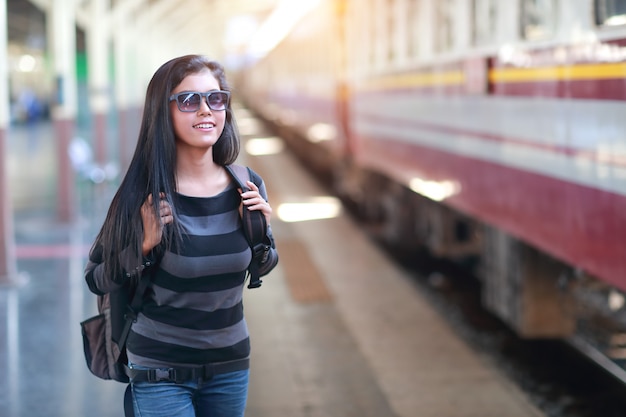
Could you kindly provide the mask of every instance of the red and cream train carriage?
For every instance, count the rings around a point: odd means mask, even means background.
[[[247,69],[241,90],[251,107],[289,136],[291,144],[320,171],[332,176],[341,194],[381,222],[382,238],[399,247],[427,246],[438,255],[451,257],[480,256],[485,305],[526,337],[566,337],[572,335],[578,322],[573,294],[592,281],[595,296],[607,297],[606,309],[620,310],[626,286],[626,0],[331,0],[321,1],[274,49]]]

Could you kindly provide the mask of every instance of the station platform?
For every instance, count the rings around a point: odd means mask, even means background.
[[[488,359],[466,345],[420,294],[410,276],[366,237],[337,201],[301,168],[293,156],[243,108],[235,110],[244,138],[240,163],[249,165],[264,178],[275,215],[272,224],[280,256],[279,266],[265,279],[261,289],[245,290],[245,310],[251,334],[252,360],[247,417],[538,417],[543,416],[520,391],[492,366]],[[0,393],[0,417],[121,417],[124,385],[91,376],[84,363],[79,323],[95,313],[95,296],[88,291],[82,275],[88,249],[104,217],[115,184],[77,184],[79,216],[72,224],[57,223],[54,208],[54,163],[51,132],[43,128],[35,139],[37,147],[30,147],[26,130],[9,132],[9,155],[15,214],[16,256],[22,284],[0,289]],[[273,144],[274,153],[245,153],[263,142]]]

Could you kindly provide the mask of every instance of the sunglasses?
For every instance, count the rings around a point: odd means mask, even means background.
[[[201,105],[201,101],[203,97],[205,98],[209,108],[215,111],[221,111],[226,110],[229,102],[230,92],[226,91],[211,91],[206,93],[198,92],[184,92],[173,95],[169,97],[169,101],[176,101],[178,109],[182,112],[193,112],[198,111]]]

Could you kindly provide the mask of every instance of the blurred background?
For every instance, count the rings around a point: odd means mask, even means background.
[[[626,105],[626,0],[0,0],[0,286],[11,289],[27,287],[23,260],[52,255],[62,257],[75,252],[75,225],[92,224],[79,230],[78,254],[83,257],[100,218],[133,153],[147,84],[154,71],[169,58],[189,53],[205,54],[224,63],[231,81],[247,158],[275,155],[286,149],[334,198],[315,200],[314,216],[334,218],[339,200],[361,229],[404,267],[423,267],[425,258],[439,265],[425,274],[429,286],[447,290],[453,275],[472,287],[475,302],[520,341],[558,341],[578,352],[622,384],[626,381]],[[311,214],[298,205],[295,211],[276,210],[277,220],[287,223]],[[6,312],[13,306],[7,293]],[[11,319],[4,324],[9,334]]]
[[[68,163],[81,170],[97,167],[90,175],[111,177],[118,174],[132,153],[146,86],[156,68],[172,57],[189,53],[206,54],[222,62],[231,72],[240,69],[251,57],[260,56],[282,37],[309,6],[306,1],[294,8],[294,2],[266,1],[212,1],[195,3],[174,1],[45,1],[8,0],[0,3],[3,33],[6,38],[0,51],[2,57],[0,98],[0,128],[4,135],[14,129],[27,128],[30,132],[31,142],[36,142],[38,125],[48,123],[55,130],[59,149],[73,145],[69,161],[65,152],[59,151],[61,169]],[[66,220],[70,218],[69,207],[61,207],[59,215]],[[61,183],[71,181],[62,169]],[[70,193],[66,184],[61,190],[62,195]],[[47,187],[49,199],[52,189]]]

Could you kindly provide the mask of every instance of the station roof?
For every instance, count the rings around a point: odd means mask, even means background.
[[[87,33],[94,15],[93,8],[98,4],[106,10],[105,15],[98,18],[106,19],[111,34],[127,22],[135,22],[150,15],[149,25],[172,37],[171,41],[202,53],[208,53],[221,60],[227,52],[242,47],[255,35],[254,31],[259,28],[280,5],[282,0],[98,0],[64,0],[64,4],[74,5],[77,27]],[[46,38],[46,13],[51,7],[55,0],[6,0],[7,4],[8,31],[9,43],[37,48],[45,48]]]

